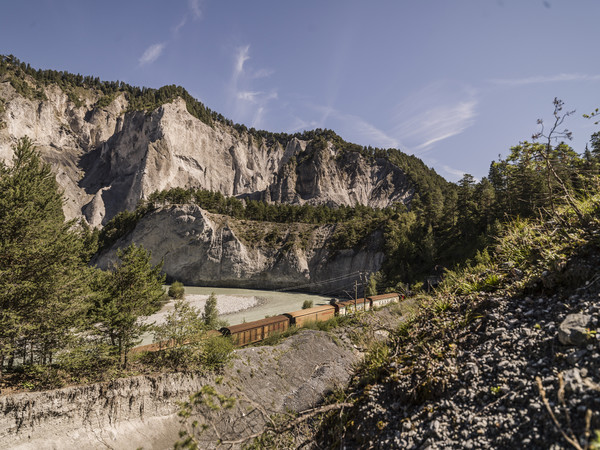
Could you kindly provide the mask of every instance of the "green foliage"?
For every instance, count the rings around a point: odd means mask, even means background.
[[[266,346],[276,345],[284,339],[297,333],[301,329],[295,326],[293,326],[282,332],[277,331],[270,334],[269,336],[256,344],[259,346],[265,345]]]
[[[112,266],[112,270],[103,276],[103,293],[96,306],[94,313],[99,324],[99,329],[115,349],[124,368],[127,366],[127,353],[135,345],[140,335],[149,327],[140,323],[139,318],[152,314],[159,308],[164,296],[162,285],[165,275],[161,275],[162,263],[155,266],[151,265],[150,259],[151,255],[144,249],[133,243],[124,250],[118,250],[117,255],[121,262]]]
[[[309,322],[304,324],[302,328],[323,331],[327,332],[339,327],[355,323],[356,319],[354,315],[350,316],[335,316],[325,321]]]
[[[198,309],[192,307],[183,300],[177,300],[174,305],[173,310],[167,314],[163,323],[152,327],[154,334],[154,341],[165,345],[160,353],[161,363],[175,369],[182,369],[189,370],[198,369],[201,364],[201,353],[200,342],[205,338],[206,326]]]
[[[8,167],[0,161],[0,378],[4,361],[22,351],[28,357],[24,362],[44,364],[50,363],[56,351],[63,347],[80,325],[86,309],[89,292],[87,285],[90,271],[85,264],[86,254],[80,234],[71,222],[65,223],[62,209],[63,199],[50,167],[41,160],[30,139],[22,138],[14,149],[13,165]]]
[[[179,282],[180,281],[176,281],[171,284],[171,285],[168,290],[168,293],[169,297],[176,299],[181,299],[184,297],[185,293],[185,289],[183,283]]]
[[[302,309],[306,309],[311,308],[315,305],[314,304],[313,300],[308,299],[303,302]]]
[[[201,360],[203,367],[209,370],[219,370],[230,361],[233,355],[234,346],[230,338],[217,335],[213,335],[202,341],[202,355]]]
[[[134,212],[132,212],[125,210],[114,216],[98,233],[98,251],[108,248],[117,241],[117,240],[133,231],[141,218],[150,211],[150,206],[144,202],[141,202]]]
[[[58,354],[56,362],[58,367],[65,372],[65,379],[71,382],[85,383],[97,381],[104,378],[112,373],[116,374],[114,353],[110,345],[100,342],[87,340],[83,338],[76,338],[74,342]]]
[[[42,88],[52,84],[58,85],[77,106],[82,106],[83,102],[77,94],[79,88],[95,91],[99,97],[95,107],[102,108],[108,106],[120,92],[128,98],[130,111],[147,111],[152,110],[179,97],[185,100],[188,112],[195,117],[209,125],[215,120],[227,122],[223,117],[207,108],[200,102],[193,98],[183,87],[171,85],[155,89],[135,87],[119,81],[113,82],[100,81],[99,77],[83,76],[62,71],[48,70],[35,70],[30,65],[21,62],[12,55],[6,56],[0,55],[0,79],[8,79],[18,93],[30,99],[47,99]]]
[[[590,447],[589,445],[590,450],[600,450],[600,430],[595,430],[593,439],[590,442]]]
[[[219,325],[218,318],[217,297],[213,291],[209,296],[205,304],[204,308],[204,312],[202,318],[206,326],[210,329],[216,329]]]
[[[389,362],[390,354],[390,348],[388,344],[383,342],[375,341],[373,343],[367,352],[358,370],[361,385],[367,385],[375,382],[379,380],[387,370],[387,363]]]

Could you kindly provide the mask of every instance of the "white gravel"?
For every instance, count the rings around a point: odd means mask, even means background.
[[[225,315],[255,307],[261,303],[258,297],[254,296],[242,296],[220,295],[216,295],[217,299],[217,308],[220,315]],[[168,314],[173,310],[175,301],[169,301],[160,311],[148,317],[144,323],[151,323],[160,324],[164,322]],[[209,295],[195,294],[187,294],[184,298],[191,306],[198,309],[202,313]]]

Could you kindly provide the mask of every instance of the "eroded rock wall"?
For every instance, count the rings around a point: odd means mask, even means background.
[[[217,434],[224,440],[236,440],[262,430],[269,415],[291,411],[301,411],[317,405],[323,397],[334,389],[345,385],[349,380],[353,365],[360,355],[349,345],[336,340],[324,332],[305,330],[276,346],[267,346],[238,350],[232,364],[226,367],[220,383],[213,377],[191,373],[183,374],[179,373],[135,377],[116,380],[111,383],[72,387],[43,392],[27,393],[0,396],[0,449],[130,449],[134,448],[155,449],[170,449],[179,438],[180,423],[178,402],[184,401],[207,385],[215,389],[217,393],[235,401],[233,409],[214,409],[202,404],[195,411],[191,420],[212,425],[200,439],[202,448],[213,448],[217,442]]]
[[[94,91],[81,91],[82,104],[77,107],[57,85],[46,86],[44,90],[47,100],[31,99],[18,94],[8,82],[0,82],[0,96],[3,106],[0,117],[0,159],[11,161],[12,147],[20,137],[29,136],[53,167],[66,198],[64,209],[67,218],[84,217],[92,226],[101,226],[121,210],[133,210],[140,199],[145,198],[154,191],[176,187],[191,187],[219,191],[225,195],[246,196],[269,201],[353,206],[357,203],[377,207],[387,206],[394,202],[408,202],[414,192],[403,171],[384,160],[368,160],[358,153],[342,152],[330,145],[319,151],[310,148],[310,142],[292,138],[284,145],[274,141],[266,142],[220,122],[209,126],[188,113],[184,100],[179,98],[152,111],[130,111],[125,94],[118,95],[107,107],[98,107],[99,94]]]
[[[336,230],[336,225],[285,224],[239,221],[226,216],[211,214],[194,205],[172,205],[158,208],[141,219],[134,231],[117,242],[94,261],[100,268],[106,268],[116,261],[116,250],[134,242],[152,252],[153,263],[164,262],[163,270],[172,278],[191,285],[205,285],[247,288],[278,289],[303,285],[302,290],[326,293],[353,283],[354,278],[346,278],[330,283],[321,282],[354,274],[359,271],[376,272],[380,267],[384,257],[381,248],[382,233],[376,231],[361,248],[332,251],[329,244]],[[273,241],[265,240],[264,235],[278,235]]]

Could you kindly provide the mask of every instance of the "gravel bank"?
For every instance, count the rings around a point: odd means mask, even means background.
[[[582,288],[566,298],[556,295],[550,296],[509,298],[503,297],[491,298],[481,320],[476,320],[459,341],[456,357],[444,361],[445,382],[436,384],[439,390],[431,400],[415,404],[404,402],[413,386],[410,378],[402,376],[402,363],[391,361],[388,369],[391,374],[387,381],[372,386],[358,408],[356,426],[349,433],[345,448],[396,448],[400,449],[493,448],[559,449],[574,448],[561,434],[553,421],[538,387],[538,379],[542,385],[548,404],[564,432],[578,440],[582,448],[586,448],[586,415],[589,415],[591,433],[600,428],[600,335],[596,334],[599,324],[600,300],[598,290]]]
[[[220,316],[246,310],[264,304],[265,300],[255,296],[216,295],[217,299],[217,307]],[[158,312],[150,316],[146,319],[146,323],[153,323],[160,324],[164,322],[167,316],[173,309],[175,301],[170,301]],[[199,294],[185,294],[184,300],[193,307],[203,311],[209,295]]]

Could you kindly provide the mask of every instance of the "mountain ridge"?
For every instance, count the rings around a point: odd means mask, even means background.
[[[159,89],[135,88],[120,82],[100,82],[97,78],[52,71],[35,70],[13,57],[1,57],[0,65],[0,159],[10,160],[14,143],[23,136],[31,137],[45,158],[52,163],[67,200],[64,209],[67,218],[84,217],[91,226],[101,226],[121,211],[135,209],[137,203],[155,191],[177,187],[194,187],[217,191],[226,195],[297,204],[325,204],[332,206],[361,204],[372,207],[385,207],[397,202],[409,205],[415,193],[425,194],[431,183],[443,189],[447,182],[419,160],[394,149],[383,150],[347,143],[332,131],[319,129],[292,135],[259,131],[237,124],[212,111],[190,96],[184,88],[168,86]]]

